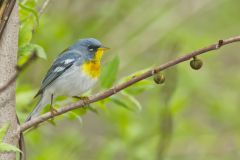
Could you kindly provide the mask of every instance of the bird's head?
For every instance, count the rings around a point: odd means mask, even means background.
[[[86,60],[87,61],[100,61],[105,50],[108,50],[109,48],[102,45],[101,42],[96,39],[92,38],[84,38],[86,39],[81,39],[72,47],[79,49],[82,53]]]

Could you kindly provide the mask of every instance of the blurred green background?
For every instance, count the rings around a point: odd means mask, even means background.
[[[164,160],[235,160],[240,158],[240,121],[239,117],[240,109],[240,80],[239,67],[240,57],[239,53],[240,45],[235,44],[224,47],[217,51],[200,56],[204,64],[202,69],[198,71],[190,69],[188,61],[165,71],[166,82],[162,85],[155,84],[150,78],[111,98],[91,105],[94,112],[87,110],[78,110],[54,119],[55,123],[45,123],[37,128],[25,133],[28,160]],[[19,116],[22,122],[33,108],[37,100],[31,100],[40,85],[42,79],[56,56],[62,51],[80,38],[91,37],[97,38],[105,45],[112,49],[105,54],[102,63],[105,76],[101,77],[101,81],[90,94],[96,93],[124,80],[123,78],[137,71],[158,65],[179,56],[210,44],[218,40],[238,35],[240,24],[239,18],[240,12],[240,1],[236,0],[111,0],[51,0],[39,20],[39,25],[37,25],[35,14],[45,1],[23,0],[19,2],[26,7],[20,7],[21,30],[19,46],[23,48],[30,43],[37,44],[44,58],[44,49],[47,56],[46,60],[40,58],[23,73],[17,82],[17,108]],[[55,103],[60,106],[74,100],[70,99],[60,99]],[[113,75],[110,83],[106,82],[109,70],[118,73]],[[29,55],[19,54],[20,61]],[[35,28],[35,32],[31,35],[33,28]]]

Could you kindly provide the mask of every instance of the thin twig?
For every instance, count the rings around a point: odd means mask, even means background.
[[[11,14],[13,8],[16,2],[16,0],[8,0],[8,1],[3,3],[6,4],[0,7],[2,7],[1,10],[0,25],[0,39],[1,39],[4,29]]]
[[[20,132],[23,132],[30,128],[39,124],[49,119],[75,109],[85,107],[83,106],[88,106],[88,104],[104,99],[111,96],[124,89],[142,80],[152,76],[157,73],[161,71],[174,66],[180,63],[188,60],[198,55],[221,48],[223,46],[231,43],[238,42],[240,41],[240,36],[236,36],[225,40],[220,40],[216,43],[192,52],[187,54],[183,56],[167,62],[155,68],[149,70],[140,75],[136,76],[135,77],[112,88],[103,92],[92,96],[87,100],[81,100],[77,102],[67,105],[58,109],[52,116],[50,112],[48,112],[29,121],[25,123],[20,126]]]
[[[50,1],[51,0],[48,0],[44,1],[42,5],[38,11],[38,21],[40,18],[44,12]],[[37,28],[39,24],[39,22],[35,23],[35,24],[33,28],[32,32],[35,33]]]
[[[0,3],[0,20],[2,18],[4,11],[6,8],[7,4],[7,0],[1,0]]]
[[[16,68],[16,72],[13,76],[6,84],[1,87],[0,88],[0,93],[4,91],[14,82],[15,82],[15,81],[21,72],[26,68],[28,68],[26,67],[30,65],[29,64],[33,62],[37,57],[36,51],[34,51],[27,61],[21,66],[17,66]]]
[[[51,0],[47,0],[44,2],[43,3],[40,9],[39,8],[38,16],[41,17],[41,16],[44,12],[50,1]]]

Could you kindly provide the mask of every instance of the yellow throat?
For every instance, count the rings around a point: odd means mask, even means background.
[[[101,69],[100,61],[104,52],[105,49],[103,48],[99,48],[95,54],[95,56],[93,60],[85,63],[82,66],[82,68],[83,72],[92,78],[97,78],[100,74],[100,67]]]

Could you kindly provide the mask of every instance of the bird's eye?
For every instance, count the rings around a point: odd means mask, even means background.
[[[89,45],[88,50],[91,52],[95,51],[95,48],[91,46],[90,47]]]

